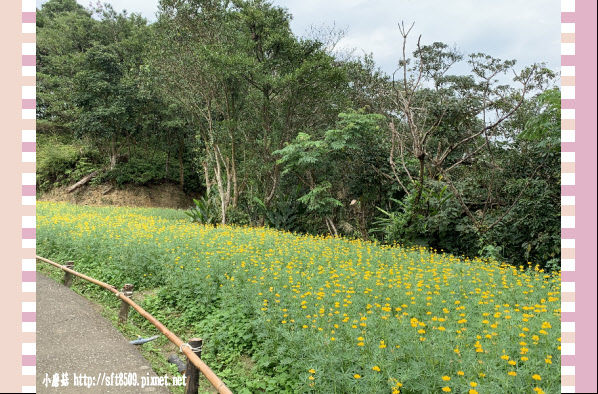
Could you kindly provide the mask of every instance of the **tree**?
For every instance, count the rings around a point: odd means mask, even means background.
[[[502,247],[504,259],[516,264],[525,261],[530,261],[553,270],[560,268],[560,158],[560,131],[561,127],[560,106],[560,89],[552,88],[528,100],[515,117],[505,125],[503,133],[511,137],[500,144],[501,148],[496,150],[497,160],[504,169],[497,179],[496,201],[501,203],[494,208],[494,217],[504,217],[501,222],[486,234],[489,243]]]
[[[340,113],[337,128],[326,131],[321,139],[313,140],[309,134],[301,133],[283,148],[272,153],[280,157],[278,164],[284,165],[283,174],[293,173],[307,189],[308,193],[297,200],[307,205],[307,211],[323,219],[331,235],[338,236],[338,232],[333,219],[334,209],[344,205],[337,197],[341,188],[346,187],[346,183],[343,175],[350,171],[347,165],[360,149],[367,145],[367,142],[372,140],[372,134],[381,128],[377,125],[384,117],[376,114],[366,114],[362,112]]]
[[[339,93],[345,82],[344,72],[333,64],[333,60],[325,51],[320,42],[306,39],[296,39],[290,28],[290,16],[285,9],[274,7],[264,1],[238,2],[242,28],[243,38],[240,45],[243,51],[240,60],[240,74],[249,85],[250,89],[249,94],[254,105],[247,107],[247,111],[254,120],[251,140],[255,141],[252,151],[260,154],[260,166],[254,169],[259,178],[257,186],[262,192],[264,202],[267,207],[275,196],[279,182],[281,170],[273,151],[280,149],[301,131],[332,125],[338,112]]]
[[[37,39],[36,45],[37,79],[37,93],[36,108],[38,133],[51,133],[72,134],[73,130],[73,123],[78,117],[78,110],[72,100],[73,83],[74,77],[84,64],[84,54],[93,44],[97,37],[97,28],[98,22],[91,17],[92,12],[85,9],[73,0],[50,0],[42,5],[41,10],[36,11]]]
[[[463,55],[443,44],[422,45],[419,38],[413,62],[405,56],[407,39],[413,25],[408,30],[403,23],[399,27],[403,40],[403,57],[399,64],[403,80],[393,82],[393,110],[396,114],[389,122],[391,142],[389,158],[395,179],[407,194],[414,193],[412,218],[426,211],[421,202],[427,180],[444,180],[475,228],[482,233],[499,223],[502,218],[487,224],[487,211],[492,206],[495,172],[500,170],[496,162],[491,140],[496,137],[500,125],[515,114],[524,102],[526,97],[536,89],[542,88],[551,72],[535,64],[516,73],[514,60],[503,61],[480,53],[469,55],[467,62],[471,68],[471,76],[454,76],[447,74],[453,65],[463,59]],[[463,165],[479,159],[483,155],[489,175],[481,215],[474,214],[453,181],[453,174]],[[513,82],[521,86],[500,85],[499,75],[514,72]],[[413,188],[412,192],[402,179],[405,174]],[[401,162],[397,164],[397,156]]]
[[[517,137],[523,140],[537,143],[539,148],[546,148],[547,150],[555,152],[560,151],[561,123],[561,93],[559,88],[552,88],[541,93],[534,101],[537,105],[536,113],[529,118],[525,124],[525,128]]]
[[[81,110],[76,123],[76,128],[79,135],[89,137],[100,146],[104,146],[107,140],[111,170],[115,167],[122,141],[129,139],[136,130],[136,115],[143,110],[143,101],[139,98],[138,72],[143,60],[142,30],[146,25],[146,21],[138,15],[117,14],[109,5],[102,12],[102,19],[98,28],[101,34],[101,41],[97,42],[84,53],[84,61],[74,79],[74,101]]]
[[[333,122],[338,110],[332,110],[331,102],[336,101],[335,92],[342,82],[344,73],[332,65],[332,58],[326,54],[319,42],[297,39],[292,33],[289,26],[290,15],[283,9],[262,1],[238,1],[233,3],[214,1],[178,1],[162,0],[159,25],[162,41],[155,48],[154,65],[160,72],[166,94],[186,107],[192,114],[198,126],[198,137],[202,145],[200,153],[207,186],[215,183],[220,198],[222,221],[226,222],[226,211],[229,206],[235,207],[243,189],[261,194],[264,205],[268,207],[276,194],[281,170],[272,152],[296,136],[300,129]]]
[[[191,114],[199,128],[197,137],[201,144],[199,155],[206,182],[206,188],[210,189],[212,184],[216,185],[220,202],[222,224],[226,223],[226,210],[231,205],[236,206],[240,192],[237,174],[237,126],[239,122],[239,91],[243,88],[231,65],[234,61],[234,53],[231,54],[234,33],[236,29],[230,20],[226,3],[205,1],[191,1],[183,2],[161,1],[161,12],[157,32],[160,38],[154,48],[153,65],[163,83],[163,94],[173,101],[180,103]]]

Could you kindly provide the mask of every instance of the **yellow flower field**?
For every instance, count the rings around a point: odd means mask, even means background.
[[[74,260],[78,270],[117,286],[133,282],[137,290],[160,288],[144,305],[150,312],[165,319],[175,310],[179,319],[162,322],[183,332],[196,331],[207,339],[205,358],[218,368],[235,392],[257,392],[267,386],[278,392],[358,393],[506,392],[511,393],[560,392],[560,275],[549,275],[524,263],[519,268],[477,259],[462,258],[423,248],[392,247],[363,241],[292,234],[264,228],[198,225],[189,222],[181,211],[132,208],[82,207],[59,203],[37,203],[38,255],[61,261]],[[251,355],[255,364],[251,377],[228,373],[220,355],[224,352]]]

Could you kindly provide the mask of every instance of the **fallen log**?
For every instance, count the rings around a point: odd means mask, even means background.
[[[97,171],[94,171],[90,174],[84,177],[68,189],[67,188],[67,193],[70,193],[74,191],[87,183],[103,171],[95,170]]]

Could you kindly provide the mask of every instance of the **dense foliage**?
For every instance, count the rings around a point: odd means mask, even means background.
[[[560,392],[560,274],[549,275],[537,267],[500,264],[493,260],[461,258],[422,247],[389,246],[371,242],[327,236],[298,235],[273,229],[224,225],[198,225],[189,221],[181,211],[133,208],[91,207],[39,202],[37,209],[37,253],[56,261],[75,260],[77,270],[121,288],[124,283],[134,283],[137,293],[152,289],[141,305],[183,338],[199,335],[205,339],[202,357],[235,393],[269,392],[342,393],[551,393]],[[139,325],[150,325],[142,318],[136,319]],[[86,293],[99,288],[89,283]]]
[[[70,0],[48,0],[37,13],[37,53],[38,187],[40,192],[76,181],[95,170],[103,170],[97,180],[123,185],[177,182],[184,191],[205,196],[191,213],[194,221],[261,225],[315,235],[329,234],[348,238],[438,248],[456,255],[492,257],[516,265],[531,263],[557,271],[560,266],[559,174],[560,96],[555,75],[540,64],[517,68],[514,60],[499,60],[481,53],[464,54],[442,43],[418,44],[414,54],[396,52],[399,69],[391,77],[377,68],[371,57],[342,56],[332,50],[343,32],[321,29],[308,38],[295,35],[290,28],[290,12],[262,0],[160,0],[157,22],[149,24],[137,14],[117,13],[108,5],[87,9]],[[453,75],[457,63],[468,65],[469,75]],[[406,43],[411,29],[402,24],[398,26]]]

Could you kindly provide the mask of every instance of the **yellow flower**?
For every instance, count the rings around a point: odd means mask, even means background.
[[[312,376],[309,376],[310,381],[311,380],[312,380],[316,379]]]
[[[357,374],[356,375],[355,373],[354,378],[357,379],[361,378],[361,375]]]
[[[442,391],[447,392],[451,392],[451,389],[447,386],[446,386],[442,388]]]
[[[309,372],[313,374],[313,373],[317,372],[313,369],[310,369]]]
[[[543,394],[545,393],[541,388],[537,387],[536,388],[532,389],[538,393],[536,394]]]
[[[517,373],[513,371],[509,371],[508,374],[508,375],[512,376],[516,376],[517,374]]]
[[[450,377],[448,376],[443,376],[442,379],[444,381],[449,381],[450,379]]]
[[[375,371],[378,371],[379,373],[380,369],[378,366],[374,366],[374,367],[371,368]]]
[[[535,375],[532,375],[532,378],[535,380],[541,380],[541,376],[537,374],[533,374]]]
[[[478,394],[478,392],[474,389],[470,389],[472,390],[469,390],[468,394]]]
[[[464,372],[462,371],[458,371],[457,374],[461,376],[465,375],[464,374]]]
[[[478,384],[475,382],[470,382],[470,385],[473,387],[477,387]]]

